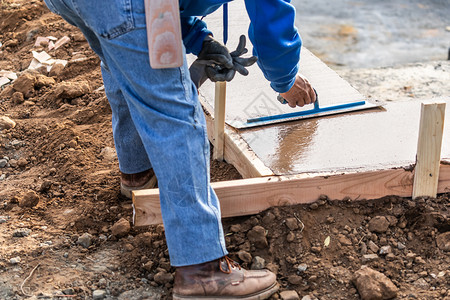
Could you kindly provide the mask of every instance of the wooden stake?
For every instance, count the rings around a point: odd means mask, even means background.
[[[214,135],[213,140],[214,138],[213,146],[214,144],[213,155],[213,159],[223,161],[224,157],[224,140],[225,118],[225,114],[226,92],[226,82],[225,81],[221,82],[215,82],[215,93],[214,116]]]
[[[423,196],[436,197],[438,185],[441,149],[445,114],[445,102],[436,102],[432,103],[422,103],[418,143],[416,161],[413,189],[413,193],[412,197],[415,198]]]
[[[412,191],[413,175],[411,171],[402,169],[391,169],[387,170],[335,175],[311,177],[305,174],[286,176],[274,176],[219,182],[215,182],[211,184],[220,200],[222,217],[229,217],[255,214],[274,206],[290,205],[315,202],[323,194],[332,199],[343,199],[347,197],[354,199],[376,199],[390,195],[395,195],[403,197],[411,197]],[[133,198],[134,214],[133,220],[134,226],[144,226],[162,223],[158,189],[133,191]],[[438,190],[441,194],[450,190],[450,165],[441,165]]]

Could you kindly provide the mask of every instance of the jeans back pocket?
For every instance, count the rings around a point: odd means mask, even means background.
[[[103,38],[112,39],[130,31],[135,28],[131,0],[83,0],[72,0],[74,7],[87,26]]]

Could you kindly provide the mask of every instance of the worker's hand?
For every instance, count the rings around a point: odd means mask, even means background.
[[[289,91],[284,93],[279,94],[286,100],[288,104],[291,108],[295,108],[297,106],[303,107],[305,105],[314,103],[316,100],[316,95],[314,90],[308,80],[300,75],[298,73],[294,84]]]
[[[206,36],[203,43],[202,49],[199,54],[197,59],[194,63],[197,65],[204,65],[206,74],[213,82],[218,81],[230,81],[234,78],[235,72],[233,68],[233,59],[229,51],[226,46],[221,43],[210,36]]]
[[[207,50],[203,53],[204,48],[200,53],[198,58],[190,67],[191,80],[193,81],[198,89],[208,77],[212,82],[221,81],[230,81],[234,78],[236,71],[245,76],[248,75],[248,70],[245,68],[252,65],[257,61],[257,57],[253,56],[246,58],[240,57],[248,52],[246,45],[246,39],[243,34],[235,51],[228,53],[231,58],[232,63],[231,67],[225,64],[219,63],[219,61],[226,61],[224,49],[228,52],[227,48],[216,41],[213,48],[218,52],[222,52],[222,54],[207,54],[214,51]],[[211,37],[207,37],[207,40],[212,39]]]

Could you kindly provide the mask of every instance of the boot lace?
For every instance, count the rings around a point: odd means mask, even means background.
[[[241,267],[237,262],[236,262],[231,259],[227,256],[224,256],[224,257],[220,259],[219,267],[222,272],[226,274],[230,274],[231,273],[233,268],[238,268],[240,271]],[[227,267],[226,270],[222,267],[222,263],[225,263]]]

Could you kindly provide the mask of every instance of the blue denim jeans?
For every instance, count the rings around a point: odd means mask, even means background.
[[[137,173],[153,167],[158,180],[162,214],[171,262],[172,266],[181,266],[197,264],[217,259],[227,254],[224,240],[219,203],[216,195],[210,185],[209,170],[209,143],[207,137],[205,120],[195,87],[190,78],[188,67],[185,58],[183,67],[167,69],[151,69],[149,62],[144,7],[144,0],[44,0],[50,10],[60,15],[71,24],[77,26],[83,32],[91,47],[101,58],[103,79],[106,93],[112,109],[112,120],[114,139],[119,161],[120,170],[125,173]]]

